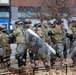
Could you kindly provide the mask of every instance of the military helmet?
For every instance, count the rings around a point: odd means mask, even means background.
[[[2,25],[0,25],[0,30],[6,29],[6,26]]]
[[[0,29],[1,28],[3,29],[7,27],[3,25],[0,25]]]
[[[25,24],[31,24],[32,23],[30,19],[26,19],[24,23]]]
[[[38,23],[34,24],[34,27],[41,27],[43,25],[41,23]]]
[[[63,21],[59,19],[60,20],[56,20],[55,19],[54,24],[61,25],[59,24],[63,23]]]
[[[44,20],[43,22],[43,26],[45,24],[48,24],[47,20]]]
[[[18,20],[15,22],[15,25],[21,25],[22,23],[22,21]]]
[[[2,25],[0,25],[0,31],[6,31],[6,26]]]

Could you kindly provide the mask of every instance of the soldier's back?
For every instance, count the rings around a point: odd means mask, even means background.
[[[48,43],[50,40],[51,40],[49,35],[48,34],[49,31],[48,28],[43,28],[43,32],[44,38],[43,36],[44,41]]]
[[[18,28],[15,30],[14,30],[13,34],[16,38],[16,43],[25,43],[24,32],[23,34],[23,30],[20,26],[20,28]]]

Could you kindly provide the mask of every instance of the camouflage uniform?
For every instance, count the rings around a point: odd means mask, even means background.
[[[42,22],[43,26],[42,24],[43,34],[43,40],[50,45],[51,45],[51,39],[48,33],[50,31],[48,26],[48,22],[45,20]],[[50,58],[51,60],[47,61],[46,59],[44,65],[47,66],[51,66],[52,62],[51,62],[52,58]]]
[[[76,26],[72,26],[73,35],[73,39],[76,39]]]
[[[3,63],[3,60],[4,52],[2,44],[2,40],[1,31],[0,32],[0,63]]]
[[[50,32],[48,25],[48,23],[45,19],[43,22],[43,28],[42,26],[43,32],[43,36],[44,34],[43,39],[43,40],[49,44],[50,44],[51,40],[50,36],[48,34],[49,30]]]
[[[43,36],[44,34],[43,39],[43,40],[49,44],[50,44],[51,39],[49,35],[48,34],[49,31],[47,27],[46,29],[44,26],[43,31]]]
[[[55,51],[56,49],[57,54],[59,57],[63,57],[63,53],[64,47],[62,42],[63,36],[62,26],[60,25],[54,25],[56,26],[52,28],[52,40],[54,45]]]
[[[3,58],[3,62],[5,62],[9,68],[10,64],[10,57],[11,51],[10,46],[8,42],[9,42],[9,35],[6,33],[5,28],[1,31],[1,33],[2,45],[2,47],[4,51],[4,55],[2,56]]]
[[[25,44],[25,40],[23,32],[24,32],[22,27],[20,25],[22,24],[18,21],[14,24],[17,24],[15,25],[19,27],[17,28],[13,31],[13,35],[15,36],[16,40],[17,47],[16,50],[16,56],[15,54],[16,58],[17,60],[18,58],[18,65],[19,67],[23,65],[25,65],[25,59],[24,61],[23,56],[25,51],[26,45]]]
[[[0,56],[4,56],[4,53],[2,43],[2,33],[1,35],[2,32],[0,30]]]
[[[37,32],[35,33],[43,39],[43,30],[40,23],[38,23],[34,25],[36,28],[35,32]]]
[[[36,32],[38,36],[39,35],[42,39],[43,37],[43,30],[40,28],[38,28]]]
[[[16,37],[16,43],[17,43],[17,45],[20,45],[17,47],[22,46],[24,44],[25,45],[25,39],[23,35],[23,30],[22,27],[17,28],[16,30],[14,30],[13,34]],[[17,54],[22,54],[21,50],[20,52],[17,52]],[[19,50],[16,50],[19,51]],[[18,48],[17,48],[18,49]]]
[[[24,28],[24,32],[28,29],[30,29],[34,31],[33,27],[31,25],[31,21],[28,19],[26,19],[24,23],[25,24],[23,30]],[[27,47],[26,47],[23,57],[25,60],[29,60],[27,58],[27,49],[28,51]],[[30,53],[29,54],[31,59],[32,57],[33,56],[30,56],[34,54]]]

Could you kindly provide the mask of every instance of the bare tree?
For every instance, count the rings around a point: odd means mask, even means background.
[[[68,14],[68,16],[74,13],[71,11],[70,12],[69,1],[71,0],[41,0],[41,7],[40,18],[44,19],[57,18],[62,18],[60,17],[64,15],[62,14],[66,14],[64,13]]]

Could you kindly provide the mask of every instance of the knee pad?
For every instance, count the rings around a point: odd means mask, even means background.
[[[19,59],[20,55],[15,55],[15,58],[18,59]]]

